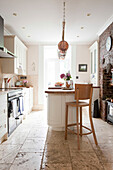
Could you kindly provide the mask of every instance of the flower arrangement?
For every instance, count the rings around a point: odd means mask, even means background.
[[[68,73],[64,74],[64,73],[60,75],[60,78],[66,80],[70,80],[72,78],[70,72],[68,70]]]
[[[26,86],[28,82],[27,80],[23,80],[24,87],[25,86]]]

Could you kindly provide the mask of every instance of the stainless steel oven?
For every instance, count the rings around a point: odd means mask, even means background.
[[[22,89],[17,89],[13,90],[10,90],[8,93],[8,134],[10,135],[16,128],[20,123],[22,123],[24,107],[23,104],[23,96]]]

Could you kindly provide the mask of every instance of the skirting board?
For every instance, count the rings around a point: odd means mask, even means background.
[[[44,109],[44,105],[36,105],[34,106],[33,106],[32,110],[35,111],[39,111]]]

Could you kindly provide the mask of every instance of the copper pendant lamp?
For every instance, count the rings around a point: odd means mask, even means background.
[[[63,12],[63,25],[62,38],[62,42],[61,40],[58,44],[58,50],[59,48],[58,55],[59,59],[65,59],[66,53],[69,46],[68,44],[64,39],[65,23],[65,2],[63,2],[63,7],[64,5]]]

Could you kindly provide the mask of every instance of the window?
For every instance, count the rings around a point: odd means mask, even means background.
[[[58,47],[56,46],[44,46],[44,64],[45,72],[44,70],[45,76],[44,75],[45,84],[45,88],[48,88],[48,86],[52,86],[51,87],[55,85],[55,82],[62,81],[61,77],[60,79],[60,74],[68,72],[71,68],[71,45],[69,48],[67,52],[67,54],[64,60],[59,60],[58,57],[58,52],[57,54]]]

